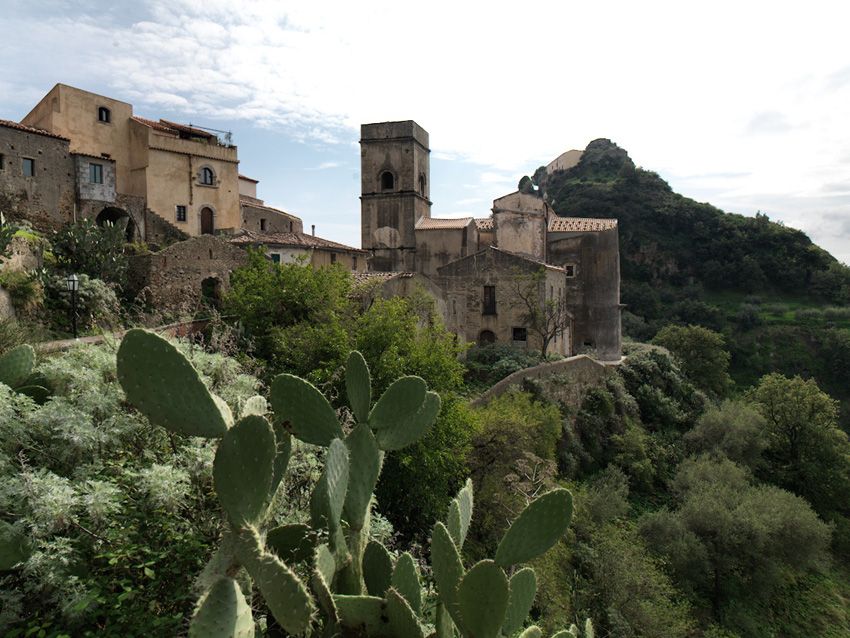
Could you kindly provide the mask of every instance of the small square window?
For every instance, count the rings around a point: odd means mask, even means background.
[[[277,253],[273,253],[272,255],[271,253],[271,259],[273,263],[279,264],[281,261],[281,255]]]
[[[574,278],[576,273],[576,269],[574,264],[565,264],[564,268],[566,275],[567,278]]]
[[[111,114],[109,109],[105,107],[98,107],[98,122],[109,123],[111,120]]]
[[[331,253],[331,263],[334,264],[337,262],[337,257],[336,253]]]
[[[513,327],[512,331],[512,335],[513,341],[519,341],[523,342],[527,341],[527,329],[524,327]]]
[[[187,218],[187,210],[185,205],[176,205],[176,221],[181,222],[185,222]]]
[[[89,165],[89,179],[90,183],[97,184],[103,184],[103,166],[99,164],[91,163]]]
[[[23,176],[32,177],[35,175],[35,160],[30,158],[22,158],[22,170]]]
[[[260,221],[260,230],[262,231],[266,231],[267,229],[266,219],[265,218],[261,218]]]

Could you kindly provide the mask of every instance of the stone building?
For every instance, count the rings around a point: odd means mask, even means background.
[[[230,240],[232,244],[244,247],[251,247],[264,250],[267,255],[275,263],[304,263],[317,267],[338,264],[353,272],[366,271],[368,252],[312,235],[308,235],[300,232],[274,232],[262,233],[245,229],[240,234]]]
[[[558,306],[563,326],[549,344],[549,352],[569,355],[584,351],[606,360],[621,358],[619,245],[616,219],[560,218],[543,198],[534,193],[513,192],[495,200],[489,218],[438,219],[431,216],[428,133],[413,121],[366,124],[361,127],[361,209],[362,245],[369,253],[369,271],[419,273],[433,282],[440,291],[446,324],[463,339],[480,343],[501,342],[529,348],[538,347],[532,329],[522,321],[527,312],[517,300],[516,282],[537,272],[540,289],[536,297],[542,313]],[[566,152],[550,164],[547,170],[563,170],[579,161],[581,152]]]

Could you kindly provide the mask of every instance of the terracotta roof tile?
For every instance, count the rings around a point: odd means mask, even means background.
[[[178,134],[176,130],[170,128],[159,122],[145,118],[137,116],[132,116],[131,119],[139,123],[159,131],[168,133],[174,135]]]
[[[589,218],[561,217],[555,216],[550,219],[548,226],[548,232],[595,232],[609,230],[613,229],[617,227],[617,219],[611,219]]]
[[[460,218],[435,218],[421,217],[416,223],[415,230],[433,230],[456,229],[462,229],[469,225],[474,219],[470,217]]]
[[[479,231],[487,231],[494,230],[494,222],[492,216],[487,218],[476,218],[475,221],[477,227]]]
[[[301,218],[296,215],[265,205],[262,200],[248,196],[240,195],[240,203],[247,205],[253,208],[257,208],[284,215],[291,218],[300,220]]]
[[[68,138],[49,132],[45,130],[25,125],[12,121],[0,119],[0,126],[14,129],[29,133],[41,135],[65,141],[70,141]]]
[[[354,272],[352,274],[355,284],[360,284],[366,282],[378,280],[379,281],[387,281],[396,278],[403,279],[415,277],[417,273],[411,272]]]
[[[230,240],[233,244],[244,245],[272,245],[299,248],[311,248],[327,250],[335,252],[353,252],[365,254],[367,251],[342,244],[318,237],[302,233],[261,233],[249,230],[243,229],[240,234]]]

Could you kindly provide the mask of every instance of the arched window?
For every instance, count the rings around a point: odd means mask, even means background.
[[[394,189],[394,177],[392,173],[388,171],[384,171],[380,176],[381,188],[382,191],[390,191]]]
[[[106,107],[100,106],[102,107],[98,107],[98,122],[109,123],[111,120],[111,114],[110,110]]]
[[[420,174],[419,179],[419,188],[420,194],[424,197],[426,193],[426,178],[424,174]]]
[[[215,177],[214,173],[212,169],[208,167],[204,167],[201,171],[201,183],[205,185],[214,185],[215,181]]]

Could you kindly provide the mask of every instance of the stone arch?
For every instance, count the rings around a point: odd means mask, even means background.
[[[497,339],[495,333],[490,330],[482,330],[479,335],[478,340],[478,345],[483,346],[495,343]]]
[[[379,179],[380,181],[380,191],[393,191],[395,188],[395,177],[393,173],[389,170],[385,170],[381,172]]]
[[[123,228],[126,241],[132,242],[136,235],[136,225],[129,213],[123,209],[116,207],[106,207],[97,215],[95,221],[98,226],[104,226],[109,223]]]

